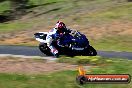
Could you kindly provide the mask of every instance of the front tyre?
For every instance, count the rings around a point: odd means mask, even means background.
[[[48,56],[51,56],[52,55],[48,46],[46,45],[48,44],[42,43],[39,44],[39,49],[40,51]]]

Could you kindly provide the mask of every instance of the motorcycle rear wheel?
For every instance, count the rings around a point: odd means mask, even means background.
[[[97,55],[97,51],[91,46],[90,45],[88,49],[89,53],[89,56],[96,56]]]
[[[96,50],[91,46],[89,44],[89,47],[84,50],[83,53],[84,56],[96,56],[97,54]]]

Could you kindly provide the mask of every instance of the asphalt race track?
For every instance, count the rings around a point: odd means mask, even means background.
[[[45,57],[45,55],[39,51],[38,47],[34,47],[24,46],[12,46],[0,45],[0,55],[5,54],[3,55],[9,54],[13,55],[17,55],[32,56],[38,56]],[[100,56],[109,57],[113,57],[122,58],[131,59],[132,61],[132,52],[121,52],[107,51],[97,51],[98,55]]]

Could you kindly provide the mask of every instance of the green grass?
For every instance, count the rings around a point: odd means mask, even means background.
[[[52,73],[44,74],[33,75],[17,74],[4,73],[0,73],[0,87],[3,88],[131,88],[132,84],[132,83],[128,84],[92,84],[78,85],[75,81],[77,74],[78,76],[78,72],[77,70],[75,71],[68,70],[66,71],[61,71]],[[112,59],[112,63],[106,64],[105,63],[105,67],[103,66],[101,66],[91,67],[91,69],[87,69],[87,74],[98,74],[96,73],[103,74],[107,73],[109,74],[113,73],[114,74],[128,74],[132,75],[132,62],[131,60],[112,58],[111,59],[107,59],[107,61],[111,61]]]
[[[13,74],[7,74],[1,73],[0,76],[0,87],[3,88],[63,88],[61,87],[66,88],[74,88],[72,87],[76,86],[75,80],[74,77],[76,77],[76,72],[74,71],[61,71],[63,72],[58,72],[45,75],[29,75]],[[65,78],[67,79],[64,79]]]
[[[35,16],[34,18],[34,13],[31,13],[27,14],[27,18],[29,16],[30,19],[29,23],[30,24],[27,24],[27,20],[29,20],[29,19],[26,19],[22,22],[20,21],[22,20],[18,20],[18,23],[10,22],[8,24],[4,24],[0,23],[0,32],[4,32],[2,31],[8,32],[12,31],[28,29],[24,26],[26,25],[27,26],[29,25],[30,29],[33,28],[36,23],[40,25],[44,24],[49,27],[49,23],[52,24],[52,22],[56,21],[60,19],[66,22],[67,23],[76,23],[82,25],[87,25],[91,24],[94,25],[94,24],[103,22],[107,23],[107,21],[112,20],[123,19],[127,20],[131,20],[132,8],[132,3],[127,3],[126,1],[122,1],[121,3],[116,2],[118,1],[104,0],[86,0],[78,1],[70,0],[72,1],[62,0],[30,0],[29,5],[31,4],[36,5],[40,5],[40,6],[29,9],[28,10],[28,11],[32,11],[39,16]],[[9,2],[2,2],[4,3],[0,3],[0,13],[9,9]],[[39,20],[33,23],[32,22],[33,20]],[[24,24],[23,28],[21,25],[23,25]],[[41,23],[38,22],[41,21]],[[46,5],[41,5],[44,4]],[[8,30],[10,31],[5,31]],[[65,4],[66,3],[68,4]],[[92,8],[94,9],[91,9]],[[84,14],[81,14],[82,13]]]
[[[9,1],[5,1],[5,2],[0,3],[0,13],[2,13],[2,12],[10,9]]]
[[[25,22],[20,22],[16,21],[18,22],[7,23],[3,24],[0,24],[0,32],[4,33],[3,32],[5,33],[15,31],[17,30],[18,31],[30,28],[32,24],[30,23],[25,23],[27,22],[23,23]]]
[[[93,40],[95,41],[91,40],[91,45],[93,45],[95,49],[100,50],[115,51],[127,51],[132,52],[132,46],[131,48],[132,40],[132,36],[129,35],[125,36],[113,35],[115,36],[109,36],[111,37],[106,36],[105,38],[105,36],[99,40]]]
[[[115,7],[109,8],[104,11],[98,12],[94,12],[96,13],[91,14],[89,18],[90,18],[90,17],[95,19],[108,20],[106,21],[110,20],[123,19],[131,20],[132,16],[131,13],[132,15],[132,3],[125,3],[127,4],[117,5],[117,7]]]
[[[127,18],[127,20],[130,20],[132,18],[131,16],[132,10],[131,12],[132,7],[132,3],[126,3],[126,1],[122,1],[118,6],[118,2],[117,1],[105,0],[86,0],[78,1],[70,0],[72,1],[62,0],[30,0],[29,4],[30,6],[30,3],[35,5],[42,5],[34,8],[29,9],[27,10],[34,11],[38,14],[40,13],[41,18],[37,17],[34,19],[37,19],[41,21],[43,20],[43,23],[47,22],[48,21],[58,20],[61,19],[65,21],[66,22],[70,22],[80,23],[82,25],[88,25],[90,23],[94,24],[94,22],[98,22],[99,23],[103,21],[104,20],[106,20],[106,22],[110,19],[114,20],[116,19]],[[0,10],[3,11],[7,10],[9,7],[9,3],[5,2],[1,3],[0,4]],[[56,8],[60,8],[59,10],[51,11]],[[28,15],[29,17],[33,15],[29,14]],[[33,18],[31,18],[31,23],[33,19]],[[84,13],[82,14],[80,16],[80,13]],[[33,23],[31,27],[32,29],[33,25]],[[7,25],[2,24],[5,26]],[[53,17],[50,16],[53,15]],[[20,27],[19,27],[20,29],[22,28]],[[44,5],[41,4],[46,4]],[[13,23],[8,23],[11,24]],[[55,4],[52,4],[53,3]],[[65,4],[66,3],[68,4]],[[94,9],[91,9],[92,8]],[[46,12],[48,13],[45,13]],[[119,13],[116,13],[117,12]],[[41,14],[42,13],[44,14]],[[43,16],[43,19],[42,18]],[[25,21],[26,23],[26,20]]]
[[[37,5],[42,4],[51,3],[55,2],[66,1],[64,0],[29,0],[29,3]]]
[[[95,67],[90,69],[91,71],[92,72],[96,74],[96,73],[99,74],[103,73],[110,74],[115,74],[113,73],[122,74],[120,73],[124,74],[128,74],[132,75],[132,69],[131,71],[132,65],[131,66],[132,60],[123,59],[117,58],[110,58],[112,59],[107,59],[108,62],[111,61],[111,63],[100,66]],[[106,68],[103,67],[106,66]]]
[[[33,18],[22,20],[10,21],[6,23],[0,23],[0,33],[3,32],[1,33],[5,32],[4,33],[8,32],[19,31],[23,30],[32,29],[34,26],[35,25],[41,24],[40,25],[44,24],[45,21],[43,20],[40,19],[42,18],[38,18],[38,19],[33,17]],[[45,4],[50,5],[50,3],[62,1],[65,1],[63,0],[39,0],[41,1],[35,0],[30,0],[29,3],[30,6],[30,3],[34,5],[38,5]],[[5,11],[10,9],[10,5],[8,1],[3,1],[5,2],[0,3],[0,13],[1,13]],[[45,5],[41,7],[41,8],[44,8]],[[31,15],[32,14],[29,14],[29,18]],[[41,10],[40,12],[42,12],[42,9]]]
[[[84,64],[82,65],[86,64],[84,65],[88,64],[93,65],[98,65],[102,64],[107,63],[107,61],[104,57],[96,56],[79,56],[71,57],[62,56],[56,60],[58,61],[56,62],[64,63],[77,64],[79,65]]]
[[[84,24],[88,22],[89,23],[93,22],[92,23],[92,24],[97,23],[94,25],[108,23],[116,20],[119,21],[117,20],[125,21],[123,20],[127,21],[131,21],[132,19],[132,14],[131,16],[132,12],[132,5],[131,1],[130,3],[125,2],[117,3],[119,2],[115,3],[113,2],[108,0],[104,0],[104,2],[102,1],[101,3],[93,4],[93,8],[95,8],[93,12],[89,12],[86,14],[80,16],[77,20],[77,21],[81,23],[83,22]],[[99,7],[98,9],[95,7]]]

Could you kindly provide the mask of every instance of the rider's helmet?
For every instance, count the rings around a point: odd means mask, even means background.
[[[59,21],[58,21],[55,27],[55,29],[57,29],[58,31],[62,31],[67,28],[66,27],[66,26],[63,22]]]

